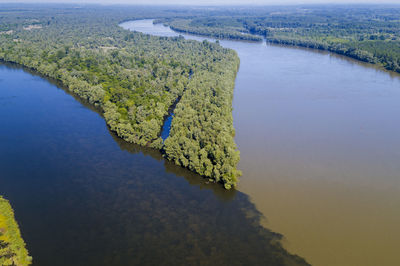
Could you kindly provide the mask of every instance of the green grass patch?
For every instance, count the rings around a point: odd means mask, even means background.
[[[28,252],[25,246],[25,243],[21,236],[21,234],[17,222],[15,221],[13,209],[7,200],[0,196],[0,265],[4,266],[9,265],[18,265],[16,266],[30,265],[32,262],[32,258],[28,254]]]

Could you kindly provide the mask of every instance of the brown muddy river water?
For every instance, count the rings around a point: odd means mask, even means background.
[[[238,189],[247,194],[260,212],[266,217],[262,222],[266,227],[284,235],[284,245],[288,250],[301,256],[314,265],[400,265],[399,247],[400,229],[400,77],[364,64],[331,54],[302,49],[274,46],[258,43],[220,41],[221,45],[237,50],[241,63],[236,82],[234,103],[234,125],[236,129],[236,141],[241,152],[241,161],[239,167],[243,173]],[[153,25],[151,20],[124,22],[121,27],[154,35],[171,36],[180,35],[161,25]],[[204,38],[184,34],[186,38],[200,40]]]

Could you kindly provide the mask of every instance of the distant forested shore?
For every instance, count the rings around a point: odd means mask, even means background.
[[[169,26],[176,31],[202,35],[217,38],[239,40],[260,41],[264,38],[271,43],[303,47],[328,51],[353,58],[361,61],[382,66],[387,70],[400,73],[400,6],[376,5],[348,5],[344,6],[336,5],[305,5],[301,6],[246,8],[216,9],[213,13],[200,11],[184,18],[178,17],[161,19],[157,21]]]
[[[193,20],[187,19],[176,19],[166,18],[164,19],[155,19],[153,23],[156,24],[161,23],[169,27],[175,31],[183,33],[204,36],[212,37],[218,39],[226,39],[248,41],[253,41],[258,42],[263,40],[262,36],[258,36],[250,33],[243,32],[244,28],[233,25],[224,25],[221,27],[208,26],[211,24],[206,23],[202,24],[198,24],[193,23]],[[207,18],[204,20],[207,21]]]
[[[133,7],[125,9],[115,7],[107,8],[96,6],[81,7],[69,6],[35,6],[27,5],[24,9],[11,5],[5,5],[0,24],[0,60],[16,63],[30,68],[48,77],[58,80],[70,91],[101,109],[108,126],[123,139],[129,142],[158,149],[164,154],[166,158],[201,175],[221,183],[228,189],[236,186],[240,172],[236,169],[240,156],[234,140],[232,105],[234,82],[239,65],[239,58],[233,50],[223,48],[218,43],[190,41],[180,37],[169,38],[151,36],[122,29],[118,24],[123,21],[142,18],[146,16],[140,8]],[[164,119],[170,107],[176,103],[176,99],[180,99],[175,109],[169,137],[163,142],[160,135]],[[153,14],[158,12],[153,9],[145,9]]]

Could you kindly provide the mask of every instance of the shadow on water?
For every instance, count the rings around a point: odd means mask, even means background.
[[[40,78],[34,73],[13,65],[3,64],[0,68],[0,97],[15,97],[8,105],[0,105],[0,113],[7,114],[0,117],[0,123],[8,126],[2,128],[0,139],[0,192],[12,202],[24,238],[36,265],[246,265],[306,265],[305,260],[287,253],[280,244],[281,235],[271,232],[260,225],[261,214],[249,200],[248,196],[238,191],[227,191],[217,184],[208,184],[205,179],[162,158],[160,152],[124,142],[108,130],[100,111],[77,98],[73,99],[67,91],[57,89],[61,84]]]
[[[149,156],[154,159],[163,163],[165,168],[166,172],[174,175],[177,177],[183,177],[190,185],[199,187],[201,190],[206,189],[211,190],[219,199],[227,202],[234,199],[237,192],[235,189],[227,190],[222,187],[221,184],[217,184],[213,182],[208,181],[208,179],[202,177],[197,174],[175,164],[174,163],[163,158],[162,154],[157,150],[151,148],[140,146],[135,144],[129,143],[118,137],[113,131],[109,130],[109,134],[113,137],[114,141],[118,144],[121,150],[126,151],[132,154],[141,154],[145,156]]]

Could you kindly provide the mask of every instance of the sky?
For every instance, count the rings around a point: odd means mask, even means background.
[[[170,4],[179,5],[274,5],[297,4],[352,4],[350,3],[360,4],[364,3],[375,4],[391,3],[400,4],[400,0],[246,0],[178,0],[0,0],[0,3],[70,3],[103,4],[142,4],[149,5],[147,4],[156,5],[172,5]]]

